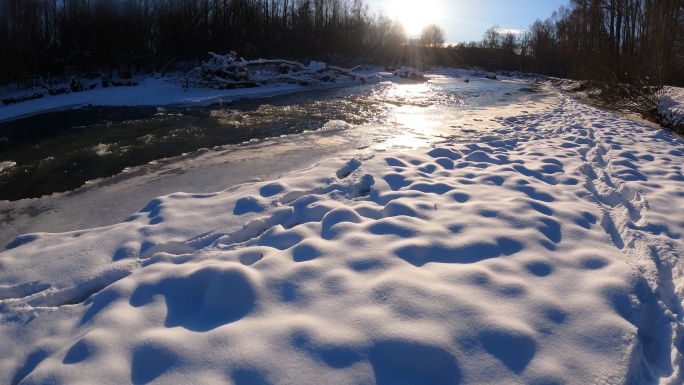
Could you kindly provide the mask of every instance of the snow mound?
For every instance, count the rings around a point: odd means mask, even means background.
[[[10,161],[3,161],[1,162],[0,163],[0,171],[11,168],[16,166],[16,162]]]
[[[664,95],[661,99],[658,108],[658,112],[662,120],[662,125],[669,127],[684,127],[684,89],[676,87],[665,87]]]
[[[664,132],[581,105],[565,96],[559,104],[536,113],[494,119],[495,128],[470,141],[444,144],[436,148],[370,157],[333,159],[277,180],[246,184],[212,194],[178,193],[157,198],[119,225],[60,234],[37,233],[20,236],[0,254],[0,383],[88,383],[95,372],[102,383],[321,383],[436,384],[646,383],[669,377],[678,383],[680,366],[682,268],[678,256],[684,252],[682,141]]]
[[[310,71],[322,71],[326,69],[327,68],[327,64],[323,62],[317,61],[312,61],[306,69]]]
[[[419,81],[426,81],[424,74],[418,70],[414,68],[401,67],[393,72],[393,75],[401,78],[414,80]]]

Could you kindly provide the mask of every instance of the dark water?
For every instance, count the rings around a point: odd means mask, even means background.
[[[318,130],[331,120],[345,121],[360,130],[365,125],[392,125],[395,109],[407,106],[427,109],[436,107],[461,108],[494,103],[503,95],[509,95],[522,87],[521,83],[491,82],[463,82],[456,79],[443,79],[425,84],[413,85],[389,83],[314,91],[262,99],[248,99],[210,107],[168,108],[91,107],[45,114],[0,124],[0,161],[14,161],[16,166],[0,171],[0,200],[14,200],[37,197],[76,189],[88,181],[115,175],[127,168],[201,149]]]

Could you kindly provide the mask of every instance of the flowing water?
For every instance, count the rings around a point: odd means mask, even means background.
[[[425,84],[385,82],[377,84],[318,90],[258,99],[244,99],[209,107],[169,108],[92,107],[49,113],[0,124],[0,162],[11,161],[17,165],[0,171],[0,200],[14,200],[37,197],[76,189],[89,181],[117,175],[126,169],[206,149],[242,144],[272,138],[316,132],[326,136],[331,132],[348,131],[349,147],[364,148],[381,137],[388,147],[399,148],[416,146],[416,140],[427,142],[444,137],[443,126],[463,110],[510,103],[530,91],[526,83],[473,79],[469,82],[456,78],[435,75]],[[413,135],[419,129],[420,137]]]

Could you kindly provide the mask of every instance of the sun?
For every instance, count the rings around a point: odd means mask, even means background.
[[[388,15],[393,18],[398,20],[403,26],[408,37],[418,37],[424,27],[436,21],[441,11],[440,0],[395,0],[390,3],[390,7],[387,11]]]

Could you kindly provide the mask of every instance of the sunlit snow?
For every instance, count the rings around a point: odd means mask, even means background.
[[[604,384],[681,382],[681,362],[684,229],[684,140],[668,132],[590,107],[565,94],[553,94],[543,103],[473,112],[468,118],[474,125],[455,139],[399,152],[370,149],[321,161],[301,170],[208,193],[178,192],[154,198],[122,223],[62,233],[35,233],[18,236],[0,255],[0,383],[99,383],[376,384]],[[108,190],[110,203],[120,199],[114,190]]]

